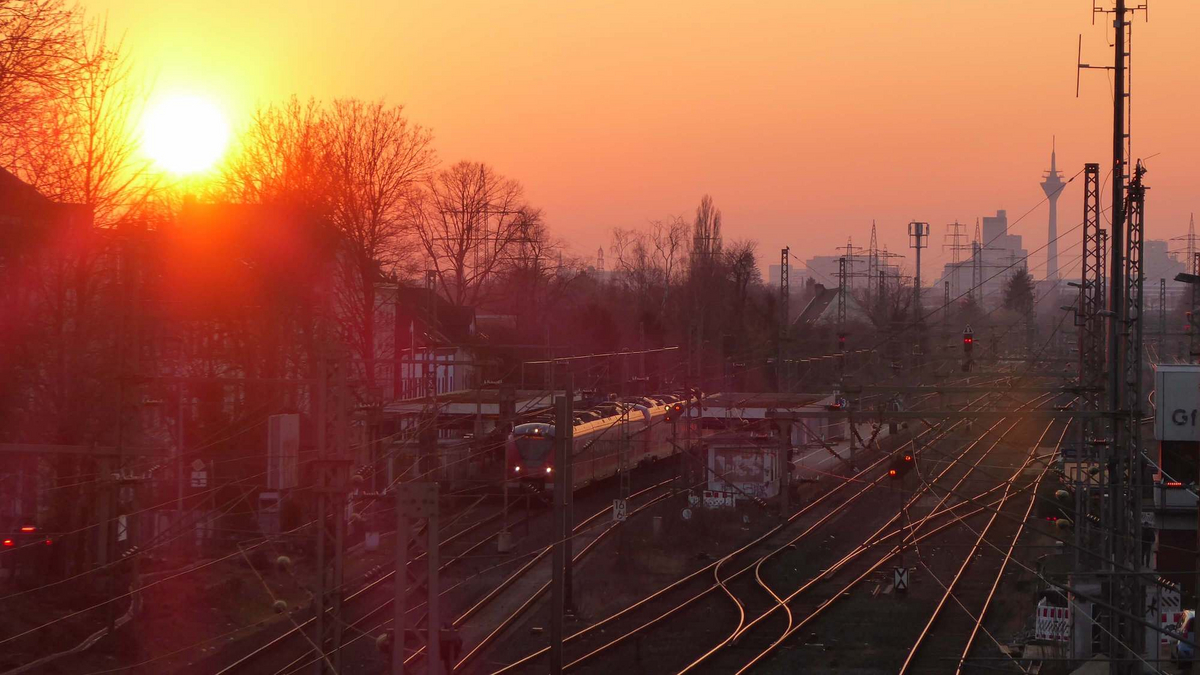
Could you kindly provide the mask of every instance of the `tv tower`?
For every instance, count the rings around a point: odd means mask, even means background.
[[[1051,167],[1040,184],[1049,201],[1049,215],[1046,278],[1050,280],[1059,280],[1059,273],[1057,259],[1057,202],[1063,188],[1066,184],[1062,178],[1062,174],[1056,169],[1056,155],[1055,142],[1052,136]]]

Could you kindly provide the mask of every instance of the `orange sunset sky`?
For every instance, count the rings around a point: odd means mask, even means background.
[[[1048,165],[1052,134],[1057,137],[1059,167],[1069,179],[1088,161],[1110,163],[1110,82],[1105,71],[1084,71],[1080,98],[1075,97],[1077,35],[1082,34],[1084,62],[1111,64],[1111,17],[1091,20],[1091,0],[894,0],[712,2],[707,0],[322,1],[290,0],[84,0],[90,15],[108,18],[110,35],[122,35],[139,66],[153,79],[155,96],[186,92],[212,98],[238,128],[255,105],[290,96],[381,98],[406,105],[412,119],[433,129],[441,161],[480,159],[524,183],[530,201],[544,209],[552,228],[579,255],[594,256],[614,226],[636,227],[651,219],[692,212],[703,193],[710,192],[724,213],[726,239],[757,239],[764,266],[778,260],[778,248],[788,244],[799,258],[831,253],[848,238],[865,246],[873,218],[890,250],[907,249],[905,225],[911,218],[931,222],[934,246],[926,255],[939,264],[945,224],[1008,209],[1010,222],[1043,200],[1038,183]],[[1149,159],[1148,238],[1183,235],[1195,200],[1200,129],[1197,123],[1200,4],[1189,0],[1152,1],[1148,23],[1138,14],[1133,41],[1133,155]],[[1032,251],[1046,243],[1046,208],[1044,204],[1012,228]],[[1081,220],[1080,180],[1075,181],[1060,201],[1060,232]],[[1035,277],[1042,277],[1043,253],[1030,258]],[[1060,254],[1068,274],[1077,250]]]

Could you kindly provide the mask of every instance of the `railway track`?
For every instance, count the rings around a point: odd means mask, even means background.
[[[304,633],[313,624],[314,618],[308,617],[229,664],[216,671],[217,675],[226,675],[248,669],[265,670],[269,665],[262,662],[273,659],[277,659],[288,652],[307,648],[309,643]],[[456,564],[493,538],[498,530],[492,531],[485,527],[499,520],[500,514],[494,513],[462,525],[459,529],[450,529],[449,534],[439,543],[439,553],[446,555],[446,561],[438,569],[445,570]],[[354,601],[393,578],[395,570],[363,580],[361,587],[343,598],[343,611],[348,610]],[[452,528],[482,503],[481,499],[474,502],[450,519],[445,527]],[[416,565],[426,560],[426,553],[421,553],[410,560],[409,565]],[[454,552],[454,548],[466,539],[467,549]],[[482,535],[479,539],[469,540],[472,535]],[[424,531],[424,524],[417,530],[418,534]]]
[[[747,659],[743,655],[739,665],[731,663],[730,672],[745,672],[751,669],[774,671],[784,666],[779,661],[771,662],[767,659],[799,631],[812,628],[818,619],[836,604],[849,597],[853,590],[898,556],[910,551],[918,553],[918,563],[927,568],[919,553],[919,544],[933,545],[960,530],[950,527],[978,517],[984,523],[983,532],[962,563],[953,583],[945,584],[943,597],[918,638],[914,640],[904,665],[894,664],[903,670],[916,666],[913,655],[920,653],[921,643],[932,635],[931,628],[945,607],[954,601],[954,587],[961,583],[964,571],[983,544],[983,536],[997,520],[996,514],[1009,505],[1017,495],[1028,495],[1031,505],[1034,498],[1037,481],[1030,481],[1018,487],[1019,478],[1035,459],[1040,444],[1052,427],[1051,422],[1031,445],[1028,455],[1015,472],[980,493],[964,498],[962,484],[976,469],[984,459],[991,456],[999,441],[993,444],[951,488],[942,487],[943,497],[925,514],[911,519],[901,530],[904,534],[899,543],[892,543],[883,554],[866,555],[879,544],[896,539],[899,531],[883,534],[879,531],[847,556],[785,597],[783,603],[792,605],[788,628],[773,641]],[[977,624],[969,623],[963,629],[962,643],[968,651],[971,642],[978,633]],[[944,660],[920,666],[926,672],[946,672],[952,664]],[[993,593],[985,592],[977,607],[984,607],[977,616],[982,617]],[[925,481],[936,493],[940,477]],[[988,577],[988,586],[1004,572],[1002,568],[995,576]],[[887,670],[896,666],[880,663]],[[953,633],[961,624],[945,632]],[[1046,472],[1044,465],[1037,480]],[[967,532],[977,531],[967,525]],[[958,501],[949,503],[952,496]]]
[[[847,549],[834,539],[826,539],[827,551],[814,551],[811,546],[800,555],[785,545],[755,561],[753,579],[744,579],[737,590],[727,593],[727,600],[735,605],[739,617],[734,629],[703,654],[680,668],[680,672],[700,671],[737,672],[756,649],[770,650],[811,620],[804,611],[820,601],[813,598],[829,597],[835,601],[845,590],[832,591],[840,579],[865,567],[872,567],[873,553],[881,543],[895,538],[903,531],[916,532],[927,520],[931,522],[952,513],[948,495],[960,489],[985,459],[1012,434],[1020,423],[1001,419],[994,423],[942,465],[937,473],[920,482],[915,490],[894,507],[889,503],[884,510],[896,512],[837,560],[834,551]],[[809,579],[790,593],[777,590],[788,586],[787,577],[798,577]],[[951,480],[953,485],[941,499],[936,499],[933,487]],[[859,519],[864,521],[875,515],[859,511]],[[787,575],[778,574],[779,569],[787,569]],[[927,450],[916,453],[919,460]],[[995,437],[991,443],[985,443],[989,436]]]
[[[826,492],[791,516],[783,523],[717,561],[699,569],[622,610],[566,638],[568,668],[577,668],[601,655],[607,655],[652,627],[665,625],[666,621],[693,604],[719,591],[730,597],[729,583],[753,570],[757,562],[791,548],[847,509],[885,481],[885,456]],[[507,672],[530,668],[550,650],[542,649],[526,656],[497,672]],[[924,441],[929,434],[940,437],[962,424],[958,422],[943,431],[936,427],[923,431],[909,443]],[[746,620],[746,607],[742,604],[735,632],[742,628]],[[779,546],[779,539],[803,525],[803,530]],[[863,490],[853,491],[851,486],[862,486]],[[823,515],[819,508],[830,507]],[[978,404],[984,396],[968,405]],[[738,563],[747,561],[739,570]],[[670,670],[664,663],[659,668]]]
[[[518,594],[525,596],[507,616],[495,619],[495,627],[475,639],[467,639],[467,651],[456,667],[461,668],[472,662],[546,592],[549,582],[538,584],[528,581],[538,567],[542,566],[551,549],[547,546],[531,555],[523,565],[456,615],[454,626],[461,628],[468,625],[468,621],[491,607],[513,602],[511,596]],[[319,658],[304,633],[314,621],[310,616],[217,672],[221,674],[244,671],[286,673],[297,672]],[[394,571],[389,571],[365,582],[343,600],[343,615],[347,622],[345,648],[367,642],[390,623],[390,618],[372,626],[372,620],[391,606],[391,592],[380,587],[394,577]],[[441,567],[442,571],[472,556],[494,537],[497,532],[486,528],[498,519],[498,514],[493,514],[469,523],[442,541],[438,549],[446,561]],[[583,544],[573,561],[578,562],[614,528],[596,526],[596,521],[609,513],[608,508],[598,511],[575,527],[578,545]],[[631,510],[638,513],[666,496],[665,487],[669,480],[632,495],[639,498],[656,491],[661,493],[649,497],[646,503]],[[422,620],[425,609],[423,598],[410,598],[410,623],[415,626]],[[452,592],[461,592],[473,575],[457,582],[442,591],[441,596],[446,599]],[[424,656],[419,651],[406,658],[406,664],[413,664]],[[379,596],[384,590],[388,591],[384,601],[372,605],[368,599]],[[479,505],[477,501],[455,517],[460,519]],[[418,565],[424,558],[423,554],[409,563]],[[485,619],[482,625],[494,625]]]
[[[505,564],[515,564],[525,559],[521,567],[507,576],[503,582],[472,602],[466,609],[458,612],[452,623],[456,627],[462,627],[468,620],[494,603],[498,602],[507,588],[516,588],[539,567],[550,550],[548,545],[530,555],[516,557]],[[390,588],[385,600],[365,609],[359,608],[354,613],[355,618],[348,621],[347,631],[354,634],[342,644],[342,649],[348,651],[357,647],[373,650],[375,637],[392,624],[391,616],[374,623],[371,620],[384,614],[392,605]],[[574,559],[579,560],[589,552],[596,542],[615,528],[601,519],[610,514],[611,508],[605,508],[590,515],[573,528],[577,545],[583,545]],[[670,494],[669,487],[676,479],[671,478],[631,494],[630,499],[644,502],[631,509],[631,517]],[[273,672],[278,675],[303,671],[318,659],[313,650],[309,649]],[[424,593],[413,595],[407,612],[409,627],[419,625],[424,619],[427,606]],[[471,575],[441,590],[440,596],[446,603],[452,594],[462,594],[469,582],[478,575]],[[423,647],[404,659],[406,666],[416,666],[424,657]],[[466,557],[481,545],[491,540],[494,533],[458,556]],[[546,589],[540,588],[537,598]],[[349,614],[348,610],[344,607],[343,612]]]
[[[947,672],[948,666],[953,665],[956,673],[961,673],[981,634],[994,644],[995,637],[984,628],[984,621],[1036,501],[1037,490],[1052,464],[1045,462],[1034,479],[1023,509],[1014,487],[1020,477],[1035,461],[1035,453],[1031,453],[1005,484],[1003,497],[998,508],[993,510],[952,580],[944,584],[944,592],[935,609],[911,647],[900,670],[901,673],[929,672]],[[1054,446],[1057,453],[1067,430],[1065,425]],[[1039,439],[1039,444],[1050,432],[1052,425],[1048,424]],[[1007,507],[1012,514],[1006,517],[1000,517]],[[976,573],[972,578],[967,577],[968,567]],[[964,615],[968,622],[955,622]],[[992,554],[1002,551],[1002,556]]]

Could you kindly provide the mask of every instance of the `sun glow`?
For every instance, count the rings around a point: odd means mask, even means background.
[[[223,155],[229,141],[229,126],[220,110],[210,101],[194,96],[176,96],[162,101],[152,107],[146,114],[143,121],[142,138],[143,151],[162,169],[178,175],[196,174],[210,169]]]

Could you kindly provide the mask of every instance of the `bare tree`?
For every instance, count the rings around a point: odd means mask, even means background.
[[[531,326],[540,325],[548,318],[547,309],[561,302],[583,274],[583,267],[578,259],[563,256],[563,243],[551,237],[548,227],[541,220],[529,224],[518,243],[514,247],[515,251],[511,266],[506,274],[504,287],[497,290],[509,312],[520,318],[522,324]]]
[[[660,314],[666,310],[674,286],[678,281],[686,257],[689,226],[682,217],[675,216],[665,220],[652,221],[649,228],[645,231],[614,229],[611,251],[616,262],[619,282],[638,299],[644,311],[652,309]]]
[[[136,121],[140,115],[144,91],[134,79],[130,63],[122,43],[108,44],[106,24],[98,23],[81,32],[71,56],[77,66],[76,74],[55,97],[46,101],[30,119],[35,124],[26,130],[20,144],[22,151],[11,156],[9,165],[17,175],[55,201],[89,205],[97,226],[110,227],[129,217],[141,215],[158,186],[159,177],[151,174],[149,161],[139,156],[135,130]]]
[[[751,287],[761,284],[762,280],[757,259],[757,243],[749,240],[733,242],[731,246],[723,251],[724,262],[729,280],[732,285],[732,309],[739,331],[744,323],[744,314],[749,298]]]
[[[420,201],[413,210],[415,232],[437,281],[439,292],[455,304],[476,306],[486,298],[488,283],[510,268],[520,242],[529,240],[529,230],[541,223],[541,213],[524,202],[523,188],[514,180],[501,176],[491,166],[476,162],[462,161],[434,174],[427,182]]]
[[[722,246],[721,234],[722,216],[721,211],[715,207],[712,197],[705,194],[697,208],[693,228],[693,255],[702,263],[712,263],[715,257],[720,254]]]
[[[313,99],[303,103],[294,95],[286,103],[266,106],[256,111],[248,127],[240,136],[241,143],[224,167],[219,197],[237,202],[265,204],[286,204],[313,214],[327,215],[331,209],[329,184],[331,179],[327,164],[329,128],[327,119],[317,101]]]
[[[375,318],[380,308],[375,286],[382,279],[414,265],[404,244],[405,214],[420,182],[424,180],[436,161],[429,131],[408,121],[401,106],[389,106],[352,99],[335,100],[325,115],[328,140],[326,155],[329,174],[331,219],[341,235],[339,307],[343,337],[364,359],[368,386],[375,384],[374,362],[379,349],[387,345],[378,345]]]
[[[32,120],[44,114],[43,107],[47,102],[65,94],[71,87],[78,70],[77,49],[80,37],[81,15],[76,7],[67,5],[63,0],[2,0],[0,4],[0,74],[0,134],[6,142],[6,154],[19,153],[21,149],[14,145],[30,127]]]
[[[23,323],[29,331],[13,349],[22,354],[21,360],[38,366],[26,369],[20,382],[27,415],[26,438],[42,437],[67,444],[97,442],[112,431],[114,420],[110,406],[115,369],[116,321],[120,299],[113,267],[105,262],[119,244],[108,230],[138,217],[157,187],[146,162],[138,156],[135,129],[142,97],[121,42],[110,44],[103,22],[82,27],[76,19],[45,3],[0,3],[0,24],[10,21],[14,5],[43,18],[61,31],[51,42],[56,57],[67,63],[36,83],[37,101],[18,102],[13,119],[4,120],[2,146],[6,167],[48,199],[43,222],[27,221],[17,227],[46,233],[37,250],[23,260],[21,274],[30,282]],[[54,519],[71,527],[83,520],[79,489],[56,490],[51,501]],[[50,463],[60,476],[76,474],[85,468],[80,457],[62,456]],[[14,46],[0,39],[0,55]],[[19,128],[17,138],[6,134]]]

